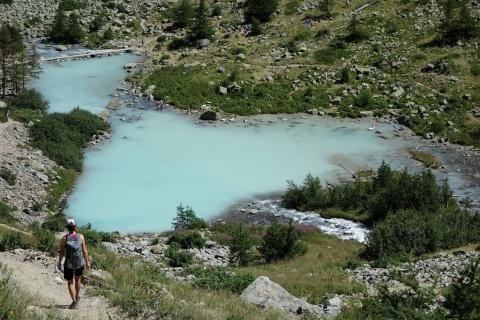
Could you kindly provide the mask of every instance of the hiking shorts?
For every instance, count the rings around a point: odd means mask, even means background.
[[[73,280],[73,277],[79,277],[83,275],[84,268],[83,266],[80,268],[75,270],[71,269],[68,268],[65,263],[64,268],[64,279],[68,281]]]

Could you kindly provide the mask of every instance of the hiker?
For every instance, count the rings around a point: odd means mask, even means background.
[[[62,260],[65,255],[65,260],[63,268],[64,278],[67,282],[68,290],[72,300],[72,304],[68,307],[71,309],[75,309],[79,303],[81,282],[83,272],[85,266],[89,271],[90,267],[86,245],[84,236],[76,232],[76,225],[74,219],[68,219],[66,225],[68,231],[67,235],[63,236],[60,245],[57,266],[58,270],[62,270]],[[72,286],[75,279],[75,287]]]

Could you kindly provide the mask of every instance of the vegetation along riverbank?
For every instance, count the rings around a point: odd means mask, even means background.
[[[64,283],[60,274],[53,272],[58,239],[64,227],[65,196],[81,172],[84,148],[109,136],[110,126],[96,115],[78,108],[66,114],[48,113],[48,102],[27,83],[38,75],[38,57],[26,48],[22,40],[43,39],[62,52],[74,43],[96,48],[133,48],[148,52],[144,69],[129,75],[133,93],[155,101],[160,109],[167,104],[209,121],[262,114],[305,113],[313,117],[373,117],[408,127],[430,144],[446,150],[438,159],[423,150],[411,149],[411,155],[433,170],[443,167],[468,171],[473,185],[478,182],[478,149],[480,145],[479,66],[478,46],[480,7],[476,1],[337,1],[321,0],[171,1],[163,0],[103,1],[43,0],[36,6],[25,0],[0,0],[0,264],[0,318],[5,319],[290,319],[478,319],[480,315],[480,217],[468,199],[455,199],[450,187],[426,169],[416,172],[398,171],[383,163],[350,181],[328,185],[315,176],[307,175],[303,184],[288,183],[280,205],[297,213],[307,212],[335,221],[336,217],[361,223],[369,229],[365,243],[325,234],[314,225],[269,218],[260,224],[247,224],[232,220],[205,222],[190,206],[180,204],[170,232],[141,234],[95,231],[91,224],[80,227],[92,250],[93,270],[85,275],[87,290],[78,311],[63,310],[68,296],[54,294]],[[251,209],[241,214],[253,216]]]

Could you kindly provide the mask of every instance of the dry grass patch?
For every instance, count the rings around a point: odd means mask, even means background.
[[[320,303],[324,295],[328,293],[338,293],[338,294],[355,292],[363,289],[357,284],[351,283],[341,266],[351,259],[355,258],[363,245],[354,241],[344,241],[332,236],[325,235],[319,232],[314,233],[302,235],[302,240],[308,245],[309,249],[307,253],[303,256],[297,257],[293,260],[283,261],[266,265],[258,265],[241,268],[244,271],[250,272],[257,276],[267,276],[273,281],[278,283],[292,294],[299,297],[307,297],[308,301],[315,303]]]
[[[443,163],[432,154],[428,152],[412,149],[409,152],[415,160],[419,161],[423,163],[425,167],[430,168],[437,169],[442,167]]]

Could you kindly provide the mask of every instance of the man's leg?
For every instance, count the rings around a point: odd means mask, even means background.
[[[75,297],[75,301],[78,301],[80,295],[81,281],[82,276],[75,276],[75,289],[76,293]]]

